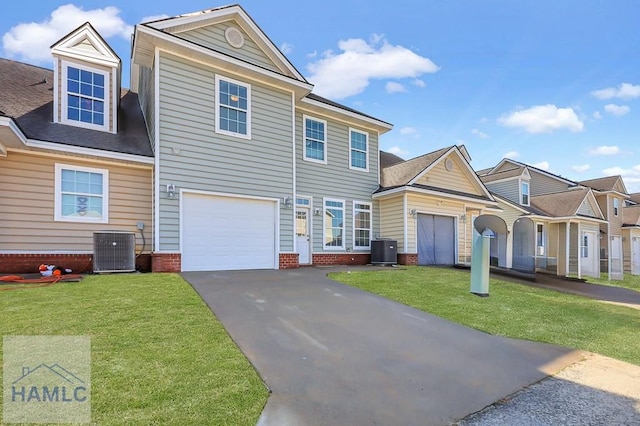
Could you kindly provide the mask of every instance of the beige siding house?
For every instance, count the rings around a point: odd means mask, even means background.
[[[374,195],[374,199],[379,201],[381,213],[380,237],[398,240],[398,261],[404,264],[437,265],[469,264],[471,256],[472,220],[479,215],[496,210],[497,203],[470,167],[468,155],[463,147],[451,146],[407,161],[397,162],[382,169],[380,187]]]
[[[0,272],[29,273],[37,272],[39,264],[54,264],[82,272],[94,270],[94,232],[127,233],[135,243],[132,249],[139,269],[149,270],[152,235],[152,182],[153,154],[137,96],[133,93],[120,90],[121,61],[88,22],[52,45],[53,71],[4,59],[0,59],[0,167],[0,190],[3,194],[0,212]]]
[[[623,208],[624,223],[621,230],[623,243],[624,269],[625,272],[635,275],[640,275],[640,204],[635,204]]]

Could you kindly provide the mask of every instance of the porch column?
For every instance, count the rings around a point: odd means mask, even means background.
[[[513,224],[511,224],[511,228],[507,227],[506,244],[506,268],[510,269],[512,268],[513,246]]]
[[[577,264],[577,269],[578,279],[581,279],[581,261],[582,257],[581,248],[581,224],[579,223],[577,224],[578,228],[578,243]]]
[[[567,221],[566,225],[565,246],[565,276],[569,276],[570,272],[570,251],[571,243],[570,236],[571,226],[571,222]]]

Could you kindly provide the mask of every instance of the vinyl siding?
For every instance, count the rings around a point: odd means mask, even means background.
[[[597,214],[590,202],[588,198],[586,198],[583,202],[579,208],[577,212],[578,214],[586,216],[597,217]]]
[[[378,187],[378,136],[376,132],[332,120],[324,116],[304,114],[312,118],[326,121],[327,155],[327,165],[303,160],[304,132],[303,113],[299,111],[296,114],[296,182],[298,194],[313,197],[313,208],[323,209],[323,197],[337,199],[346,201],[345,215],[345,249],[351,248],[353,243],[353,201],[372,202],[372,194]],[[350,154],[349,127],[368,134],[369,152],[369,172],[349,169]],[[323,225],[321,220],[313,220],[313,251],[319,253],[331,251],[324,250],[323,237]],[[374,208],[374,213],[372,219],[373,235],[380,234],[379,209]]]
[[[256,43],[239,27],[229,22],[203,27],[188,31],[176,34],[179,37],[225,54],[276,72],[281,72]],[[225,36],[225,31],[229,26],[234,26],[244,33],[245,41],[243,47],[239,48],[234,48],[227,43]]]
[[[155,139],[155,82],[155,74],[152,69],[144,67],[140,67],[139,84],[139,101],[145,120],[146,125],[150,140],[152,141],[152,147],[155,149],[153,142]]]
[[[610,231],[611,235],[621,235],[621,228],[623,224],[623,211],[624,201],[622,198],[618,198],[618,216],[614,216],[614,212],[613,201],[616,197],[612,195],[608,197],[610,216],[608,219],[610,224]]]
[[[499,213],[492,213],[502,218],[505,222],[509,231],[513,230],[513,224],[519,217],[523,216],[523,212],[519,210],[514,208],[508,204],[498,199],[498,205],[503,211]]]
[[[160,189],[160,251],[179,251],[179,199],[168,199],[162,189],[171,182],[178,188],[279,199],[286,195],[293,196],[292,161],[292,115],[291,94],[256,84],[251,84],[252,139],[248,140],[215,133],[215,73],[231,78],[222,71],[167,54],[162,52],[160,59]],[[280,217],[280,251],[293,251],[293,218],[295,211],[281,206]]]
[[[399,194],[399,196],[387,199],[380,200],[380,236],[383,238],[389,238],[397,241],[398,245],[396,250],[400,253],[406,253],[404,237],[404,217],[409,214],[403,210],[403,196]],[[407,220],[414,220],[410,218]]]
[[[555,193],[567,190],[568,184],[562,182],[550,177],[537,172],[535,170],[529,169],[531,178],[530,183],[530,190],[531,196],[534,196],[546,194]]]
[[[481,188],[474,180],[463,161],[455,154],[450,154],[447,158],[453,162],[453,168],[450,172],[445,166],[446,159],[441,159],[438,163],[415,183],[436,187],[458,191],[470,194],[479,195],[485,195]]]
[[[151,252],[151,233],[152,225],[151,202],[152,190],[151,169],[132,168],[84,161],[71,157],[56,158],[45,156],[16,153],[9,153],[8,157],[0,158],[0,190],[4,196],[0,206],[0,249],[4,252],[93,252],[93,232],[108,230],[136,232],[137,253],[142,250],[142,238],[136,228],[137,222],[144,222],[146,243],[145,252]],[[56,163],[104,169],[109,169],[109,224],[100,224],[54,221],[54,180]]]
[[[515,203],[520,204],[520,199],[519,181],[516,177],[516,179],[493,183],[493,182],[486,183],[485,185],[488,189],[494,193]]]
[[[632,250],[633,238],[640,238],[640,229],[622,229],[623,243],[623,251],[624,273],[631,273],[632,260],[633,258]]]

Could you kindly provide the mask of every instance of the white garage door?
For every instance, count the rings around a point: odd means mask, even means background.
[[[276,214],[277,202],[269,201],[185,193],[183,196],[182,217],[182,271],[218,270],[271,269],[276,268]]]

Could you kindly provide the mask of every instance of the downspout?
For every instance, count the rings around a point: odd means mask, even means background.
[[[578,244],[577,262],[578,274],[578,279],[581,279],[582,255],[580,252],[580,244]],[[578,223],[578,230],[577,234],[578,236],[578,240],[580,243],[581,235],[581,225],[582,224]]]
[[[406,191],[403,195],[403,239],[404,239],[403,243],[403,247],[405,254],[408,254],[408,209],[407,196]]]
[[[611,230],[610,222],[611,218],[610,211],[610,207],[609,196],[607,193],[606,203],[607,201],[607,257],[608,263],[607,267],[608,271],[608,280],[611,281],[612,270],[611,267],[611,233],[610,228]]]
[[[154,210],[154,221],[155,219],[154,228],[154,252],[160,251],[160,147],[159,149],[160,141],[160,95],[159,50],[156,46],[155,50],[154,65],[154,163],[155,184],[154,193],[155,197]]]
[[[292,113],[292,161],[292,173],[293,177],[292,182],[293,197],[292,222],[293,252],[296,253],[298,252],[297,248],[296,227],[296,208],[297,186],[296,156],[296,134],[295,111],[295,93],[291,91]],[[310,206],[309,213],[310,215],[312,210],[313,206]]]

